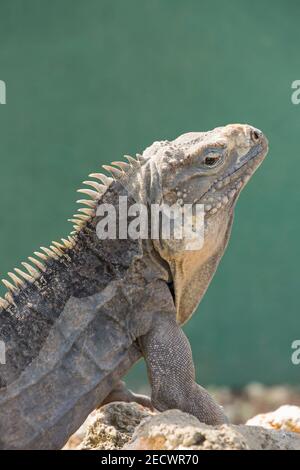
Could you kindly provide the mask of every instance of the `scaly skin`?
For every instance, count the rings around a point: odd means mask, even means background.
[[[120,379],[142,355],[145,359],[152,389],[151,404],[159,410],[175,408],[191,413],[207,424],[219,424],[227,421],[222,410],[202,387],[196,383],[190,346],[180,326],[190,318],[208,287],[228,242],[237,197],[267,153],[267,141],[261,132],[251,126],[235,124],[215,129],[211,132],[186,134],[173,141],[156,142],[135,160],[128,156],[129,163],[115,162],[121,169],[106,167],[113,174],[113,179],[101,174],[90,175],[103,183],[87,182],[94,190],[80,190],[92,198],[82,202],[89,207],[74,216],[75,230],[71,238],[35,254],[39,259],[30,258],[31,264],[24,264],[29,274],[18,271],[9,274],[12,282],[4,282],[10,291],[0,302],[0,339],[6,343],[6,364],[0,366],[0,443],[2,448],[37,449],[59,449],[97,405],[114,400],[136,400],[147,405],[147,398],[133,395],[120,384]],[[99,240],[95,230],[100,218],[96,213],[100,204],[109,203],[118,208],[119,196],[129,196],[129,202],[174,204],[178,199],[191,204],[200,203],[205,205],[205,237],[202,249],[188,252],[184,241],[163,239],[155,240]]]

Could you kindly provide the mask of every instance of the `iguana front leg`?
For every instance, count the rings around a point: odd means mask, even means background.
[[[146,335],[140,338],[140,345],[147,365],[148,373],[152,391],[151,397],[153,406],[160,411],[176,408],[196,416],[200,421],[211,425],[222,424],[228,421],[223,412],[221,407],[216,403],[206,390],[195,382],[195,372],[190,345],[188,340],[180,327],[176,323],[175,315],[165,313],[154,315],[151,329]]]

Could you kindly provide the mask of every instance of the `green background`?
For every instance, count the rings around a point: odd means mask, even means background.
[[[2,277],[40,246],[66,235],[71,228],[66,220],[75,212],[76,190],[89,172],[98,170],[101,164],[141,151],[155,140],[172,139],[184,132],[204,130],[232,122],[248,122],[262,129],[270,140],[270,154],[239,200],[230,244],[217,273],[197,313],[185,328],[192,344],[199,382],[210,384],[239,386],[252,381],[267,383],[298,383],[300,367],[291,364],[291,342],[300,338],[299,309],[300,150],[299,145],[300,107],[291,103],[291,82],[300,78],[300,45],[299,26],[300,2],[271,0],[188,1],[172,0],[81,0],[0,0],[0,78],[7,84],[7,105],[0,105],[0,268]],[[141,364],[130,375],[130,383],[145,382],[145,372]]]

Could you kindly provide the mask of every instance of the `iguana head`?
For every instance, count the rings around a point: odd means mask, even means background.
[[[204,245],[199,251],[186,251],[183,244],[175,240],[160,240],[154,244],[161,257],[167,261],[172,272],[178,321],[183,322],[192,314],[204,293],[223,253],[229,237],[235,203],[242,189],[266,156],[268,149],[268,143],[266,138],[260,130],[248,125],[232,124],[206,132],[187,133],[170,142],[156,143],[144,152],[143,157],[151,156],[152,174],[152,179],[159,181],[160,191],[154,190],[156,202],[163,202],[169,205],[178,204],[203,204],[205,212],[205,222]],[[154,178],[155,173],[159,175]]]
[[[261,131],[248,125],[233,124],[217,128],[208,132],[190,133],[184,134],[163,147],[156,157],[156,164],[159,168],[161,178],[162,194],[164,202],[171,204],[179,200],[185,203],[203,203],[205,207],[206,218],[210,217],[223,210],[227,211],[229,207],[232,207],[242,189],[264,158],[267,152],[268,146],[267,140]]]

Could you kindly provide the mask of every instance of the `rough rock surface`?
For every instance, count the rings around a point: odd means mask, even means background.
[[[243,424],[252,417],[262,413],[265,414],[273,411],[287,403],[293,403],[293,405],[297,405],[295,409],[300,409],[300,388],[285,385],[267,386],[257,383],[250,383],[244,389],[234,390],[227,387],[209,388],[210,393],[213,395],[217,402],[223,406],[226,414],[232,424]],[[95,416],[100,411],[94,411],[83,424],[69,440],[63,449],[76,449],[81,443],[86,435],[88,426],[92,423]],[[253,425],[258,425],[269,428],[274,428],[267,423],[252,421]],[[138,391],[149,396],[150,391],[146,386]],[[286,430],[292,430],[287,428]]]
[[[144,408],[142,406],[135,403],[129,404],[120,402],[116,402],[102,407],[97,411],[89,423],[87,427],[86,435],[82,442],[78,448],[82,450],[90,450],[121,449],[125,444],[129,442],[138,424],[145,418],[151,416],[151,411]]]
[[[155,416],[142,422],[135,431],[131,441],[125,448],[139,450],[146,449],[181,450],[185,449],[198,450],[272,450],[300,450],[300,438],[297,434],[280,431],[269,430],[259,427],[240,425],[224,425],[215,427],[206,425],[200,422],[194,417],[176,410],[170,410]]]
[[[226,425],[214,427],[205,425],[192,416],[177,410],[170,410],[163,413],[155,413],[135,403],[124,403],[118,402],[104,406],[95,412],[89,419],[85,437],[77,449],[125,449],[170,450],[175,449],[182,450],[186,449],[205,450],[249,450],[253,449],[266,450],[287,450],[291,449],[300,450],[300,436],[293,432],[288,432],[284,429],[276,430],[268,425],[269,430],[264,427],[251,425]],[[291,417],[292,408],[294,417],[299,416],[300,408],[296,407],[285,407],[290,414],[286,415]],[[293,427],[286,425],[285,429],[290,431]],[[280,414],[283,421],[283,409]],[[262,420],[260,425],[264,426]]]
[[[246,424],[252,426],[261,426],[265,428],[279,430],[284,430],[293,432],[300,433],[300,407],[295,406],[285,405],[276,410],[276,411],[264,414],[260,414],[248,420]]]

